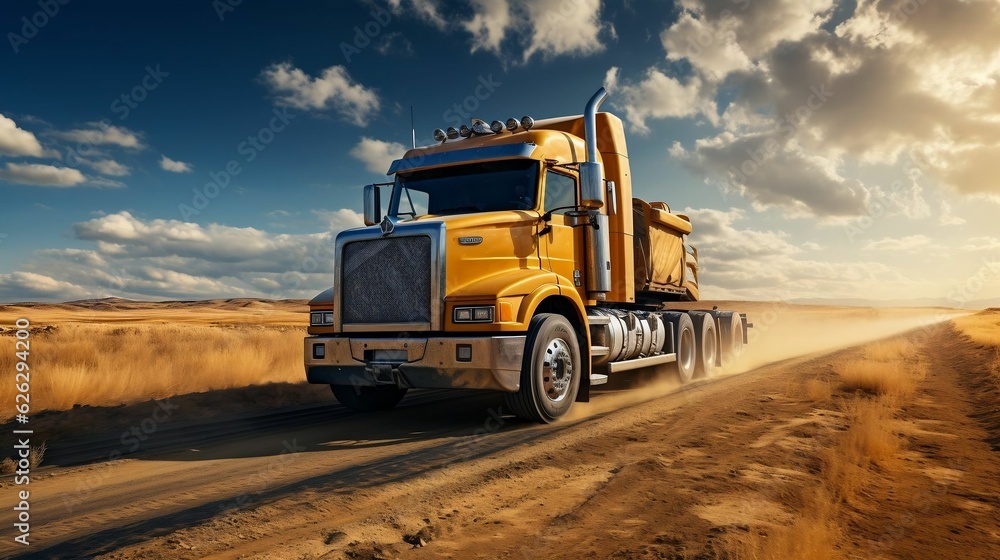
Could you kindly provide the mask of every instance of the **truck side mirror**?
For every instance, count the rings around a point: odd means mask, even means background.
[[[590,209],[599,209],[603,207],[605,202],[604,193],[603,168],[602,164],[598,162],[581,162],[579,166],[581,193],[580,202],[581,206]]]
[[[381,212],[380,190],[378,185],[372,184],[364,185],[363,195],[364,199],[363,210],[363,217],[366,227],[380,223],[382,219]]]

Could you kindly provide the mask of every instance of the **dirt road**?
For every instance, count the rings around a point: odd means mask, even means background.
[[[858,347],[839,350],[804,348],[809,354],[678,388],[664,382],[642,391],[610,387],[576,410],[572,419],[547,427],[512,421],[495,395],[427,391],[408,396],[397,410],[378,416],[349,414],[337,405],[305,405],[252,418],[202,424],[183,412],[151,403],[142,453],[111,462],[47,467],[32,477],[31,548],[15,547],[10,523],[3,524],[0,554],[63,558],[365,558],[723,558],[744,555],[777,528],[790,526],[812,505],[804,497],[824,474],[822,455],[845,430],[836,395],[821,402],[806,395],[805,381],[831,378],[837,362],[858,356]],[[970,397],[991,356],[963,340],[946,324],[909,333],[932,367],[900,419],[906,447],[893,467],[880,469],[851,502],[838,504],[831,538],[835,557],[880,558],[943,557],[1000,558],[1000,455],[989,443],[1000,428],[981,422],[992,403]],[[134,443],[118,430],[51,449],[51,462],[67,464],[128,450]],[[2,490],[4,511],[11,511],[13,500],[8,481]]]

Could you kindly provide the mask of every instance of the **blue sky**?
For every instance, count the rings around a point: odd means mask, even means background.
[[[329,244],[337,230],[359,224],[360,185],[385,178],[381,170],[410,143],[409,107],[414,107],[417,139],[429,144],[432,129],[457,124],[455,105],[475,108],[467,114],[488,120],[528,114],[538,118],[578,113],[595,89],[604,84],[612,93],[605,107],[625,120],[636,194],[691,214],[704,259],[705,296],[762,299],[805,297],[951,297],[960,300],[1000,297],[1000,233],[994,225],[1000,198],[994,163],[1000,152],[1000,62],[996,2],[722,0],[642,1],[632,0],[407,0],[286,3],[211,2],[6,1],[0,9],[0,193],[0,301],[57,300],[112,296],[148,299],[231,297],[308,297],[330,283]]]

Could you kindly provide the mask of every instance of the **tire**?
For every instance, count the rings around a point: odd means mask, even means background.
[[[519,392],[506,394],[506,404],[520,419],[549,424],[567,413],[575,400],[579,389],[583,363],[577,336],[573,327],[566,318],[557,314],[541,313],[532,318],[527,335],[522,366]]]
[[[743,341],[743,334],[742,321],[738,313],[725,311],[727,312],[717,312],[720,329],[719,333],[721,365],[725,367],[730,365],[741,356],[744,348]]]
[[[663,369],[671,375],[676,375],[681,382],[685,383],[691,380],[695,373],[696,365],[697,349],[694,324],[691,318],[687,313],[679,312],[668,312],[662,314],[664,322],[673,325],[674,340],[673,347],[677,358],[675,362],[666,365]]]
[[[406,388],[399,388],[393,385],[363,386],[339,385],[331,385],[331,390],[338,401],[346,407],[359,412],[372,412],[392,409],[400,402],[407,392]]]
[[[689,314],[694,324],[695,339],[697,344],[695,376],[699,378],[707,377],[711,375],[716,366],[718,358],[719,341],[714,318],[710,312],[700,311],[690,311]]]

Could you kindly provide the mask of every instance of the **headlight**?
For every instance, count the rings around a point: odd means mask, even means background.
[[[494,306],[471,306],[467,307],[455,307],[453,313],[453,323],[492,323],[494,320]]]
[[[313,326],[324,326],[333,324],[333,311],[325,311],[323,312],[310,312],[310,324]]]

